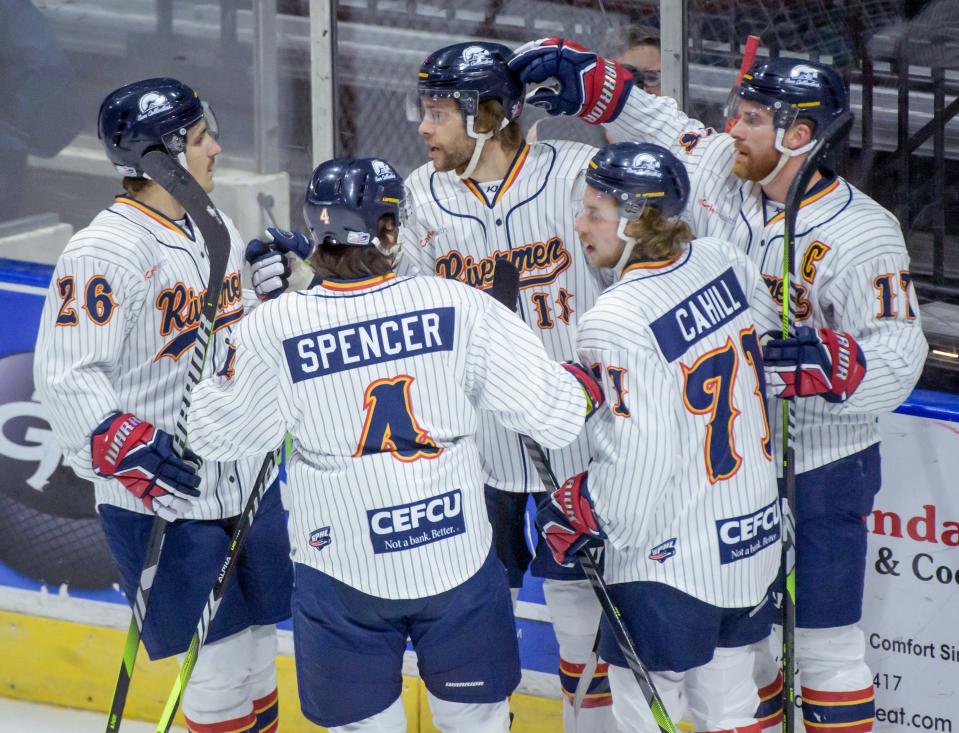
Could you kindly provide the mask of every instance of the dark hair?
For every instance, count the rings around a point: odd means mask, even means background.
[[[347,280],[386,275],[393,271],[393,259],[379,250],[376,246],[336,245],[322,245],[316,247],[307,262],[320,279],[329,278]]]
[[[143,192],[151,182],[149,179],[140,177],[124,177],[122,180],[122,186],[125,192],[131,196],[135,196]]]
[[[637,220],[629,221],[624,232],[637,240],[629,261],[667,259],[675,257],[682,251],[683,245],[693,240],[692,230],[688,224],[680,218],[664,218],[658,208],[651,206],[645,209]]]

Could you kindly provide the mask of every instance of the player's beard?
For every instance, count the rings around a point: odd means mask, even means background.
[[[737,155],[734,161],[732,171],[734,175],[743,180],[754,181],[761,181],[775,168],[781,155],[778,150],[772,149],[759,153],[750,150],[745,157]]]
[[[459,172],[465,169],[471,158],[476,143],[474,139],[466,137],[451,146],[438,147],[433,159],[434,166],[437,171],[444,172],[455,170]]]

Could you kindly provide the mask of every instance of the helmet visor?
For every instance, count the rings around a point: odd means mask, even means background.
[[[581,202],[574,214],[577,219],[584,214],[588,220],[597,223],[605,221],[617,221],[621,219],[634,220],[640,218],[643,212],[649,203],[655,203],[656,198],[650,198],[649,194],[643,192],[631,193],[598,182],[594,179],[587,181],[582,197],[576,200]]]
[[[220,130],[217,119],[211,106],[205,101],[201,101],[201,105],[203,110],[203,118],[207,124],[207,133],[215,140],[219,139]]]
[[[746,126],[757,128],[767,126],[785,130],[792,126],[798,115],[798,109],[769,96],[760,94],[750,89],[737,86],[732,89],[727,99],[725,107],[725,119],[741,120]]]
[[[421,86],[414,92],[410,92],[406,98],[406,113],[408,121],[418,123],[426,121],[439,127],[456,118],[460,118],[464,115],[475,115],[479,107],[479,92],[474,90],[443,90]]]

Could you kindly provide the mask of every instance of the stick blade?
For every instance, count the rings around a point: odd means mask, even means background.
[[[492,284],[488,291],[492,297],[512,311],[516,313],[519,288],[519,273],[515,266],[504,258],[500,258],[495,261]]]

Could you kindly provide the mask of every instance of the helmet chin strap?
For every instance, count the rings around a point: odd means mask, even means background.
[[[624,241],[624,246],[623,251],[617,263],[613,266],[613,270],[617,279],[621,277],[623,271],[637,243],[636,239],[627,235],[625,229],[630,220],[624,217],[620,217],[617,229],[617,236]]]
[[[474,127],[475,119],[475,115],[466,115],[466,131],[469,137],[474,138],[476,142],[471,158],[463,172],[457,175],[463,180],[470,178],[479,162],[483,148],[488,140],[494,136],[493,131],[485,132],[476,132]],[[510,121],[504,118],[501,122],[499,129],[503,130]]]
[[[806,153],[812,149],[817,141],[813,139],[805,145],[795,149],[790,149],[785,147],[782,142],[786,131],[784,128],[777,128],[774,146],[776,150],[780,152],[780,156],[776,165],[769,174],[759,181],[759,186],[765,186],[771,183],[781,171],[789,159]]]

